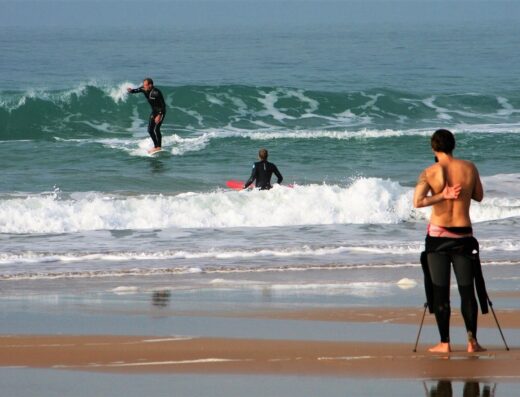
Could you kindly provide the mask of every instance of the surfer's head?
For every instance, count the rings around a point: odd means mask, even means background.
[[[442,152],[447,154],[451,154],[455,147],[455,139],[453,134],[449,130],[443,129],[439,129],[431,136],[431,145],[432,149],[436,152]]]
[[[263,148],[262,147],[259,151],[258,155],[260,160],[264,161],[267,160],[268,156],[268,152],[267,149]]]
[[[147,77],[143,81],[143,87],[145,91],[150,91],[153,87],[154,84],[152,79]]]

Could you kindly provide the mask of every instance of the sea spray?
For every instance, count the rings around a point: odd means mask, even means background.
[[[413,190],[394,181],[377,178],[357,178],[345,186],[321,184],[297,185],[293,188],[278,186],[269,191],[235,191],[218,190],[202,193],[188,192],[175,195],[156,194],[120,195],[96,192],[76,193],[66,196],[62,194],[32,194],[25,197],[13,196],[3,196],[0,200],[0,233],[64,233],[93,230],[117,230],[132,229],[261,227],[307,225],[358,224],[397,224],[401,222],[425,221],[430,210],[414,210],[411,202]],[[520,199],[495,197],[472,207],[472,216],[475,222],[501,219],[520,216]]]

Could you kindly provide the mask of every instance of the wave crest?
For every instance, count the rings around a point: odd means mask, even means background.
[[[212,129],[273,132],[286,131],[294,133],[300,138],[306,137],[298,131],[333,131],[326,136],[342,140],[342,135],[333,132],[346,130],[355,132],[367,130],[383,131],[390,130],[431,130],[432,125],[447,124],[454,130],[477,132],[520,132],[520,109],[516,108],[520,98],[471,94],[425,96],[420,94],[378,89],[356,92],[333,92],[311,91],[294,88],[225,85],[221,86],[197,86],[159,87],[164,93],[169,110],[165,123],[165,128],[173,128],[177,131],[207,131]],[[106,137],[122,133],[131,134],[139,128],[148,115],[148,106],[141,95],[128,95],[125,88],[136,85],[128,82],[105,84],[90,81],[65,90],[55,91],[31,89],[25,92],[0,92],[0,140],[17,139],[48,139],[50,135],[65,138]],[[92,126],[105,124],[111,127],[101,132]]]
[[[135,229],[260,227],[331,224],[394,224],[407,221],[413,222],[428,218],[429,209],[414,210],[412,204],[413,189],[393,181],[377,178],[356,178],[348,186],[328,185],[305,185],[292,188],[277,186],[269,191],[233,191],[219,190],[203,193],[188,192],[176,195],[153,195],[119,196],[95,192],[87,193],[75,193],[65,198],[63,194],[43,195],[30,195],[26,197],[3,197],[0,201],[0,233],[57,233],[96,230],[116,230]],[[515,198],[491,198],[472,206],[472,219],[476,222],[516,217],[520,216],[520,200]]]

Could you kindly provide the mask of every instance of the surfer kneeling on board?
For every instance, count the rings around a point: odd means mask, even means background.
[[[267,190],[272,188],[271,183],[271,179],[273,172],[277,177],[277,183],[281,184],[283,178],[276,165],[272,163],[267,161],[268,156],[268,152],[264,147],[259,150],[258,156],[260,161],[254,163],[251,175],[244,185],[244,189],[247,188],[255,181],[255,186],[261,190]]]
[[[145,78],[141,87],[133,89],[129,87],[127,88],[127,92],[133,94],[142,92],[145,96],[152,109],[148,123],[148,132],[152,140],[154,145],[153,149],[147,151],[152,154],[161,150],[161,145],[162,137],[160,129],[166,113],[166,105],[162,94],[160,90],[154,87],[153,79],[149,78]]]

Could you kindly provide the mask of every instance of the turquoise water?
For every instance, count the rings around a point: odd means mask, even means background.
[[[477,163],[486,189],[486,199],[471,212],[483,249],[482,256],[499,287],[516,288],[509,272],[517,267],[520,244],[517,231],[520,212],[519,164],[520,128],[520,79],[517,72],[520,4],[516,2],[395,1],[265,2],[254,1],[160,2],[151,17],[143,17],[143,4],[129,1],[27,2],[4,1],[0,23],[1,64],[0,101],[0,278],[8,283],[46,278],[133,276],[133,281],[154,274],[249,272],[247,277],[265,270],[283,270],[294,276],[293,285],[283,291],[304,293],[318,282],[330,293],[373,294],[370,282],[391,290],[404,277],[421,284],[417,263],[429,210],[412,210],[411,199],[416,176],[433,160],[428,138],[437,127],[454,130],[458,144],[456,154]],[[126,96],[126,87],[139,85],[145,76],[152,76],[165,97],[169,109],[163,127],[163,152],[151,158],[146,151],[152,144],[145,131],[149,107],[141,95]],[[266,147],[291,188],[280,187],[268,192],[236,192],[225,189],[226,179],[246,179],[259,148]],[[299,270],[319,267],[327,275],[319,280]],[[326,269],[343,270],[349,282],[340,282]],[[23,284],[25,289],[38,288],[36,284]]]

